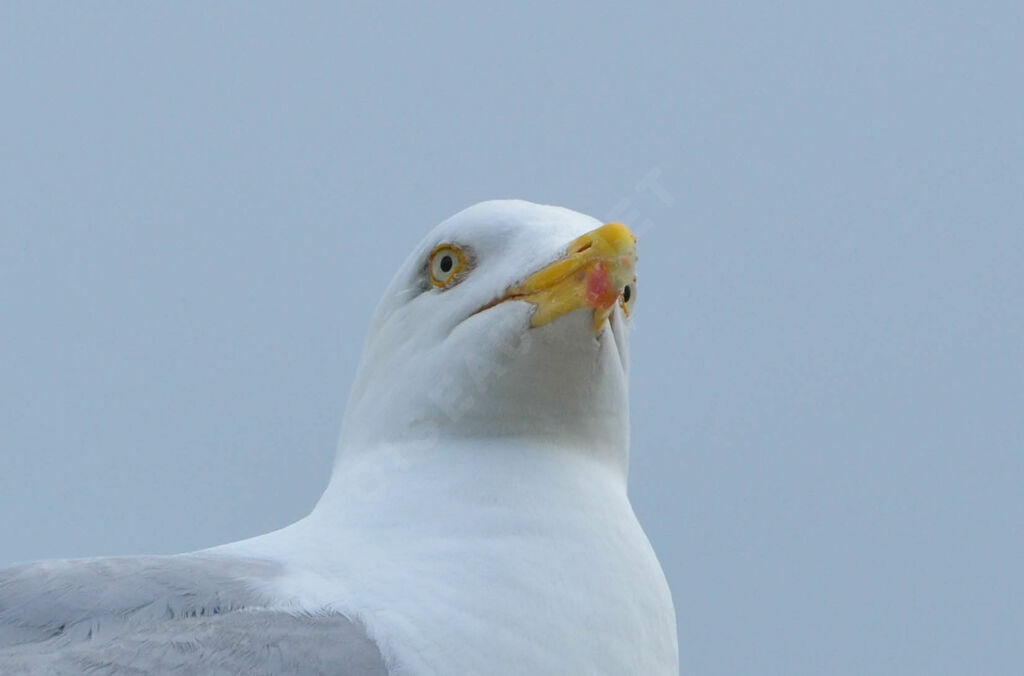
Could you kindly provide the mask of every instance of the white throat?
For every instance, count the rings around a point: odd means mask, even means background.
[[[658,627],[674,626],[674,615],[663,574],[629,504],[624,474],[585,451],[506,440],[488,442],[457,440],[444,447],[444,461],[413,446],[379,447],[374,454],[352,454],[339,464],[330,488],[308,520],[308,533],[319,538],[311,550],[304,544],[314,574],[310,598],[323,598],[323,586],[331,587],[338,608],[359,615],[397,663],[396,673],[672,673],[675,668],[674,630],[638,654],[634,645],[650,645]]]
[[[286,562],[290,573],[269,594],[291,607],[313,612],[328,606],[362,620],[396,674],[636,673],[673,675],[677,669],[674,612],[664,575],[630,505],[626,492],[629,442],[628,333],[624,307],[610,307],[599,325],[590,306],[567,310],[553,322],[532,325],[534,306],[516,296],[502,301],[511,283],[565,255],[567,243],[601,225],[591,218],[566,210],[513,201],[475,206],[442,224],[421,244],[395,278],[376,313],[346,411],[332,479],[311,516],[285,529],[228,548]],[[440,241],[462,246],[476,265],[466,280],[444,289],[431,288],[423,265]]]

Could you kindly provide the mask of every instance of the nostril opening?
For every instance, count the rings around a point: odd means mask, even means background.
[[[583,245],[577,249],[576,253],[581,253],[591,248],[592,244],[591,242],[588,242]]]

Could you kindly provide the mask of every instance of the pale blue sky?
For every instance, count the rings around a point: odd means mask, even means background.
[[[1024,672],[1024,107],[1024,10],[1019,3],[709,3],[633,6],[537,3],[511,12],[479,5],[198,3],[2,3],[0,17],[0,564],[34,558],[190,550],[260,533],[306,514],[326,482],[345,399],[373,305],[410,248],[443,217],[484,198],[520,197],[628,221],[640,234],[640,281],[633,346],[633,500],[668,574],[678,611],[683,670],[695,674],[1018,674]],[[656,177],[658,189],[637,189],[644,177]]]

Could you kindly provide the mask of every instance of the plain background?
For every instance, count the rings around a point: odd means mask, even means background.
[[[543,3],[504,11],[482,4],[2,3],[0,20],[0,564],[34,558],[191,550],[261,533],[305,515],[326,483],[342,410],[374,303],[406,253],[434,223],[481,199],[516,196],[626,221],[640,233],[640,280],[633,345],[632,498],[665,567],[677,605],[683,671],[697,674],[1024,674],[1024,47],[1021,3],[708,3],[632,6]]]

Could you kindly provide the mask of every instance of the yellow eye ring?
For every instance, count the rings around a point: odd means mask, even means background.
[[[460,248],[451,244],[443,244],[436,247],[432,252],[429,259],[428,268],[432,284],[437,287],[443,288],[451,284],[466,266],[466,256]]]
[[[637,282],[635,276],[632,281],[624,286],[619,298],[619,304],[626,316],[630,315],[636,300],[636,294]]]

